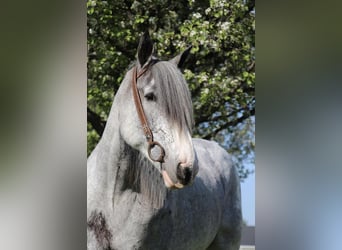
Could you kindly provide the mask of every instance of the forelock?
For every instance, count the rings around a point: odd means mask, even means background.
[[[157,94],[160,98],[160,104],[170,121],[178,124],[181,129],[188,128],[191,133],[193,122],[193,113],[191,97],[187,84],[182,74],[178,68],[173,64],[169,62],[165,61],[159,61],[152,66],[151,69],[152,74],[157,85]]]

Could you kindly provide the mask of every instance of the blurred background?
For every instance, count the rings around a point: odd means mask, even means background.
[[[87,47],[86,8],[85,3],[64,1],[42,1],[32,0],[1,3],[0,76],[0,108],[1,112],[0,137],[0,249],[85,249],[86,243],[86,132],[86,111]]]
[[[256,164],[257,168],[256,179],[256,247],[263,250],[274,249],[341,249],[341,232],[339,228],[342,222],[341,180],[342,166],[340,158],[342,146],[342,129],[341,96],[342,90],[341,73],[342,31],[339,27],[341,22],[341,3],[337,1],[290,1],[276,2],[258,2],[257,49],[257,97]]]

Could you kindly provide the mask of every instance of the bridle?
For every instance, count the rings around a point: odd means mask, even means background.
[[[133,97],[138,116],[144,132],[144,134],[148,143],[148,154],[151,160],[157,162],[163,163],[164,162],[165,152],[164,148],[161,146],[159,142],[153,140],[153,134],[148,124],[144,111],[139,93],[137,86],[137,81],[148,69],[148,67],[143,67],[145,68],[141,69],[139,73],[137,71],[137,67],[134,67],[133,71],[132,84]],[[160,154],[158,158],[154,158],[151,153],[151,151],[156,145],[160,150]]]

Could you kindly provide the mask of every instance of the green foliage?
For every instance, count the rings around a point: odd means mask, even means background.
[[[193,47],[184,72],[192,94],[195,118],[194,136],[209,139],[215,139],[233,155],[235,161],[238,165],[242,179],[248,176],[249,170],[242,165],[247,161],[254,161],[255,67],[255,2],[242,0],[231,1],[217,0],[194,0],[182,1],[148,0],[144,1],[122,0],[110,1],[88,0],[87,4],[88,22],[88,108],[98,115],[97,120],[106,121],[114,95],[118,88],[129,65],[134,61],[139,38],[144,31],[149,30],[151,36],[155,43],[158,56],[162,59],[169,59],[181,52],[191,44]],[[100,139],[99,132],[94,130],[95,119],[92,115],[88,120],[88,155]]]

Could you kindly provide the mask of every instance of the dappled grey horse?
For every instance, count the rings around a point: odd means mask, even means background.
[[[237,172],[231,161],[230,156],[215,142],[191,138],[191,130],[193,122],[191,96],[183,76],[179,70],[188,54],[190,49],[169,61],[161,61],[152,56],[153,45],[147,32],[141,37],[138,49],[138,57],[136,65],[128,71],[115,97],[102,138],[88,159],[87,174],[87,223],[88,249],[113,249],[124,250],[139,249],[154,250],[175,249],[180,250],[223,249],[239,249],[242,216],[241,215],[240,185]]]

